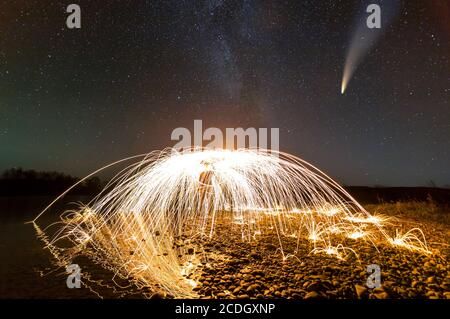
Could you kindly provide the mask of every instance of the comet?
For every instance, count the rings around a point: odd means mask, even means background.
[[[370,15],[370,11],[368,12],[369,4],[375,3],[371,0],[369,1],[363,1],[363,4],[355,16],[355,23],[353,35],[347,52],[344,67],[341,85],[341,94],[344,94],[352,77],[364,58],[375,44],[376,44],[396,15],[400,6],[400,2],[397,0],[384,1],[380,0],[375,2],[379,4],[380,8],[381,26],[380,28],[368,28],[367,19]]]

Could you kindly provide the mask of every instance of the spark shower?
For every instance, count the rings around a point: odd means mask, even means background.
[[[78,256],[86,256],[123,278],[131,278],[136,285],[166,292],[176,297],[194,297],[195,279],[186,279],[186,275],[195,274],[198,264],[195,253],[182,251],[193,248],[181,247],[176,243],[183,239],[191,244],[214,237],[216,224],[219,219],[227,220],[227,227],[240,231],[243,241],[258,240],[259,236],[269,230],[275,230],[279,245],[280,258],[287,259],[297,255],[297,251],[287,251],[283,244],[286,238],[307,238],[311,243],[311,253],[331,255],[339,259],[358,252],[345,246],[344,239],[371,241],[375,246],[381,241],[424,253],[430,253],[423,235],[419,229],[413,229],[405,234],[388,234],[383,227],[386,217],[371,215],[337,183],[315,167],[296,157],[286,153],[272,154],[273,151],[241,149],[236,151],[195,149],[180,151],[168,149],[143,155],[143,159],[120,172],[105,188],[101,193],[88,204],[62,214],[59,222],[42,230],[38,225],[38,215],[33,222],[38,234],[54,257],[58,266],[66,267]],[[201,245],[194,250],[201,250]]]

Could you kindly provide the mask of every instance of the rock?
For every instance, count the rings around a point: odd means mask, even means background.
[[[202,285],[201,284],[197,284],[192,290],[194,291],[198,291],[202,289]]]
[[[206,276],[204,277],[203,277],[200,279],[201,281],[206,283],[207,282],[212,281],[212,277],[210,276]]]
[[[316,280],[322,282],[326,280],[327,280],[327,276],[323,275],[314,275],[309,278],[311,278]]]
[[[297,281],[298,281],[303,278],[303,275],[301,274],[295,274],[294,276],[294,280]]]
[[[398,294],[401,294],[399,295],[403,296],[408,294],[406,290],[404,288],[400,287],[399,286],[396,290]]]
[[[434,291],[430,291],[432,290],[428,291],[426,294],[426,298],[427,297],[431,299],[436,296],[436,292]]]
[[[356,286],[355,284],[355,290],[358,297],[358,298],[362,298],[366,293],[367,291],[367,287],[363,286],[357,284]]]
[[[441,286],[439,287],[445,291],[450,291],[450,283],[443,283],[440,285]]]
[[[165,293],[161,292],[156,292],[152,294],[150,298],[151,299],[162,299],[166,297]]]
[[[297,256],[300,260],[294,258],[283,260],[275,255],[280,247],[277,243],[275,230],[269,230],[256,241],[250,243],[242,242],[241,231],[232,229],[225,224],[216,223],[217,240],[224,246],[217,245],[216,239],[199,240],[195,239],[190,241],[183,237],[176,239],[175,243],[184,242],[183,248],[175,251],[175,256],[181,252],[187,255],[188,248],[192,247],[193,256],[198,255],[203,267],[198,273],[187,278],[202,282],[200,286],[193,289],[201,297],[210,295],[214,298],[290,298],[298,299],[303,298],[311,299],[318,298],[344,299],[429,298],[443,298],[450,299],[450,267],[447,260],[438,256],[424,256],[392,248],[387,245],[378,251],[369,244],[362,241],[355,243],[349,241],[348,245],[356,250],[360,258],[361,266],[350,254],[346,260],[339,260],[333,257],[310,254],[310,242],[304,238],[288,240],[284,246],[287,252],[297,248]],[[365,282],[369,274],[366,270],[366,265],[371,263],[386,265],[383,273],[382,288],[372,289],[366,286]],[[220,249],[220,253],[213,248],[209,253],[203,251],[212,247]],[[133,258],[139,253],[133,248],[129,248],[128,251],[135,250],[134,256],[128,257]],[[428,234],[427,228],[422,229]],[[159,253],[164,255],[164,250]]]
[[[206,288],[203,294],[206,296],[211,296],[212,294],[212,289],[210,288]]]
[[[233,291],[233,294],[237,294],[241,289],[241,287],[240,286],[236,287]]]
[[[384,292],[377,292],[379,293],[375,293],[373,294],[376,299],[388,299],[389,297],[388,293]]]
[[[248,274],[252,272],[251,268],[247,267],[242,269],[241,269],[240,273],[244,274]]]
[[[257,276],[261,276],[262,278],[265,274],[264,271],[258,270],[254,270],[253,272],[252,270],[252,275]]]
[[[318,291],[322,290],[323,287],[321,283],[319,282],[313,282],[309,284],[306,288],[306,290],[310,292],[313,291]]]
[[[252,259],[260,260],[262,259],[261,255],[255,252],[251,252],[253,253],[250,253],[249,257],[254,258]]]
[[[391,287],[396,286],[396,283],[392,281],[384,281],[383,283],[383,287]]]
[[[259,287],[257,284],[253,284],[253,285],[248,286],[246,290],[248,292],[253,292],[255,290]]]
[[[408,291],[408,298],[412,299],[417,297],[418,296],[416,292],[414,291]]]
[[[309,292],[305,295],[304,299],[316,299],[320,297],[320,295],[315,291],[311,291]]]
[[[374,293],[380,293],[384,292],[384,289],[382,287],[379,287],[375,288],[371,291]]]

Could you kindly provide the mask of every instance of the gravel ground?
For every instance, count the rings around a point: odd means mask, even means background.
[[[378,245],[379,252],[370,243],[348,239],[345,245],[355,250],[359,254],[357,259],[352,253],[347,260],[342,260],[322,254],[311,254],[312,246],[310,241],[285,238],[283,242],[284,251],[294,251],[298,244],[298,253],[293,257],[283,260],[277,235],[268,233],[260,236],[258,241],[244,242],[238,229],[232,230],[225,224],[219,222],[216,226],[217,233],[212,240],[203,243],[203,251],[199,249],[186,249],[187,253],[198,257],[202,262],[198,278],[199,284],[194,290],[200,298],[292,298],[296,299],[311,298],[381,298],[450,298],[450,267],[448,260],[450,253],[450,228],[448,224],[402,216],[398,224],[402,224],[404,230],[419,227],[423,230],[429,244],[437,253],[429,256],[382,244]],[[84,286],[80,289],[67,289],[66,284],[67,274],[61,269],[55,269],[50,263],[51,258],[48,252],[42,249],[42,244],[36,237],[33,227],[22,222],[1,224],[0,254],[4,257],[0,268],[0,272],[5,280],[0,287],[0,298],[100,298],[117,298],[172,297],[162,294],[133,288],[127,281],[119,282],[115,279],[122,289],[110,282],[113,274],[86,260],[77,260],[83,269],[83,279],[87,279],[87,274],[97,282],[91,285],[95,293]],[[369,289],[366,284],[369,274],[366,267],[371,264],[379,264],[381,271],[381,288]],[[12,252],[8,247],[16,247]]]
[[[299,240],[298,252],[294,257],[283,260],[277,236],[270,234],[263,236],[256,242],[242,242],[240,232],[233,232],[219,224],[217,235],[214,240],[205,244],[206,252],[210,257],[202,263],[202,274],[199,280],[200,284],[194,288],[201,298],[291,298],[298,299],[329,298],[373,298],[377,299],[398,298],[411,298],[450,299],[450,264],[448,264],[450,228],[446,225],[422,221],[420,225],[431,247],[439,252],[432,255],[425,255],[382,244],[378,246],[378,251],[372,244],[359,240],[348,240],[345,245],[356,250],[358,257],[351,255],[345,261],[322,254],[311,254],[312,246],[308,240]],[[367,266],[371,264],[378,264],[381,270],[381,287],[372,289],[367,287]],[[284,240],[284,251],[291,251],[297,244],[297,239],[290,242]],[[401,223],[407,229],[418,226],[417,220],[410,221],[402,219]]]

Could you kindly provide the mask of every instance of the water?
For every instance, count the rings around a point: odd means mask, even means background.
[[[54,199],[51,197],[0,197],[0,298],[88,298],[96,296],[86,288],[74,289],[67,288],[66,283],[67,275],[64,269],[57,269],[51,263],[51,256],[49,252],[43,249],[43,243],[36,237],[36,233],[32,224],[24,224],[35,217]],[[58,215],[68,208],[73,207],[68,203],[77,201],[88,202],[88,197],[68,197],[64,199],[39,219],[38,225],[45,226],[58,220]]]

